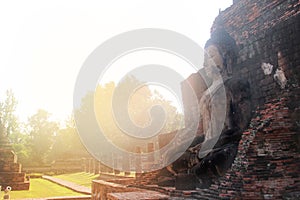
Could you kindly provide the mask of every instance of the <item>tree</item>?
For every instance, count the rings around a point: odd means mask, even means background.
[[[180,129],[184,128],[184,118],[183,114],[178,112],[177,108],[171,104],[171,101],[167,100],[156,90],[153,91],[154,98],[152,98],[152,104],[155,105],[161,105],[167,114],[166,117],[166,121],[165,125],[161,131],[163,133],[169,133],[176,130],[180,130]]]
[[[179,129],[183,128],[182,119],[183,115],[177,112],[177,108],[172,105],[170,101],[166,100],[157,91],[155,95],[149,87],[145,85],[135,90],[133,95],[128,95],[132,88],[143,84],[134,77],[129,77],[121,82],[118,87],[121,93],[115,101],[115,105],[119,105],[122,107],[125,101],[127,110],[122,113],[117,114],[123,114],[122,119],[127,118],[127,112],[132,122],[137,126],[143,128],[149,126],[152,121],[150,111],[153,106],[158,105],[162,106],[166,113],[166,118],[165,125],[159,134],[167,133]],[[116,85],[112,82],[105,85],[98,85],[94,94],[89,92],[82,101],[81,111],[83,114],[86,110],[90,110],[93,108],[87,108],[87,105],[93,105],[90,103],[94,98],[94,111],[96,115],[98,123],[106,137],[117,146],[132,152],[135,152],[136,145],[146,147],[148,142],[154,142],[156,141],[142,140],[138,138],[131,137],[126,134],[119,128],[114,115],[112,105],[113,100],[116,89]]]
[[[12,91],[13,90],[7,90],[6,93],[6,97],[4,101],[0,103],[0,127],[1,125],[0,135],[4,136],[6,140],[8,140],[13,150],[17,155],[19,160],[23,165],[29,163],[29,152],[30,150],[28,145],[29,139],[28,135],[22,132],[24,130],[21,130],[21,125],[15,113],[15,112],[17,105],[17,101]]]
[[[50,151],[52,147],[54,141],[53,140],[56,133],[57,133],[58,127],[57,123],[49,120],[50,115],[47,111],[39,109],[37,113],[30,117],[28,121],[28,125],[30,138],[30,154],[31,160],[34,162],[31,164],[40,164],[38,165],[44,164],[47,162],[47,158]]]
[[[12,90],[7,90],[6,93],[6,100],[5,98],[4,102],[0,102],[0,122],[2,125],[6,130],[6,135],[8,135],[8,136],[14,132],[16,132],[18,128],[18,121],[16,116],[14,113],[16,109],[17,103],[16,98],[15,98],[13,93]]]
[[[10,135],[10,141],[12,145],[12,147],[18,158],[18,161],[23,164],[22,165],[26,166],[31,165],[29,164],[33,162],[30,157],[31,148],[30,150],[30,138],[28,134],[19,132],[15,132]]]
[[[51,160],[70,159],[74,159],[82,157],[85,157],[90,156],[81,142],[76,130],[75,124],[73,118],[70,118],[66,123],[66,127],[58,130],[56,135],[54,137],[54,143],[49,156]]]

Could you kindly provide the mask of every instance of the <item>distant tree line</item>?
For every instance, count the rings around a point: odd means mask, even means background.
[[[17,101],[12,91],[8,89],[4,101],[0,103],[0,124],[4,129],[5,135],[8,137],[14,151],[17,154],[19,162],[24,166],[40,166],[47,165],[56,160],[65,159],[76,159],[89,156],[87,151],[81,142],[77,132],[74,120],[72,116],[66,121],[64,127],[60,127],[59,123],[51,120],[51,114],[45,110],[40,109],[33,115],[29,117],[26,123],[20,123],[16,114]],[[146,85],[137,91],[128,101],[128,111],[131,119],[139,126],[143,127],[148,125],[151,121],[150,116],[147,110],[153,106],[158,104],[162,106],[167,113],[166,123],[160,133],[170,132],[176,129],[182,128],[182,114],[177,112],[177,108],[172,105],[170,101],[166,100],[156,91],[151,91]],[[112,82],[105,85],[99,85],[94,92],[87,93],[83,100],[80,108],[73,111],[84,115],[86,110],[89,110],[90,102],[95,98],[95,103],[94,107],[98,122],[99,122],[109,138],[117,145],[121,146],[126,149],[134,151],[133,146],[126,140],[128,140],[115,124],[112,114],[112,110],[111,103],[116,85]],[[138,85],[139,83],[133,76],[122,82],[121,89],[126,90],[131,87]],[[119,101],[123,101],[127,99],[120,98]]]
[[[24,166],[41,166],[49,164],[58,159],[73,159],[88,156],[87,151],[81,143],[72,118],[67,121],[65,127],[59,127],[59,123],[50,120],[50,113],[44,110],[40,109],[33,115],[29,117],[26,123],[20,123],[15,113],[17,105],[17,101],[12,91],[8,90],[6,93],[6,97],[4,101],[0,103],[0,122],[2,127],[4,127],[1,134],[3,134],[7,136],[12,146],[12,148],[18,157],[18,161]]]

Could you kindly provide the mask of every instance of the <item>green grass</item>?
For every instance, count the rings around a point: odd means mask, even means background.
[[[11,199],[34,198],[52,197],[61,196],[83,196],[83,194],[78,193],[66,188],[53,183],[49,181],[42,179],[38,178],[36,179],[31,179],[30,182],[30,190],[28,191],[11,191],[10,195]],[[0,196],[4,194],[2,192]]]
[[[55,177],[72,182],[77,184],[80,185],[91,188],[91,186],[92,180],[96,179],[100,176],[99,175],[98,173],[97,175],[83,172],[79,172],[81,173],[66,174],[54,176]]]

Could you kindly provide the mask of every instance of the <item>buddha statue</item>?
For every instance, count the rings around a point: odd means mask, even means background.
[[[222,176],[230,167],[235,158],[242,133],[247,127],[251,117],[252,109],[250,86],[247,80],[234,77],[232,73],[235,66],[237,55],[237,48],[234,39],[222,28],[216,28],[205,46],[205,53],[203,66],[205,75],[211,79],[210,84],[199,100],[199,104],[201,129],[202,133],[197,133],[197,135],[189,147],[185,152],[178,152],[170,150],[167,154],[166,159],[174,155],[182,154],[182,156],[166,168],[174,180],[175,188],[181,190],[194,189],[197,187],[205,188],[210,186],[212,179]],[[159,184],[164,185],[163,180]]]

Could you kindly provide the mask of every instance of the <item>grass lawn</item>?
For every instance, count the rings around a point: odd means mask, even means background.
[[[99,176],[99,174],[93,174],[82,172],[78,172],[80,173],[65,174],[54,176],[55,177],[72,182],[77,184],[80,185],[91,188],[91,186],[92,180],[97,179]]]
[[[28,191],[11,191],[10,195],[11,199],[34,198],[52,197],[61,196],[83,196],[83,194],[78,193],[66,188],[53,183],[49,181],[42,179],[38,178],[36,179],[31,179],[30,182],[30,190]],[[0,197],[2,197],[3,193],[3,191],[2,190]]]

